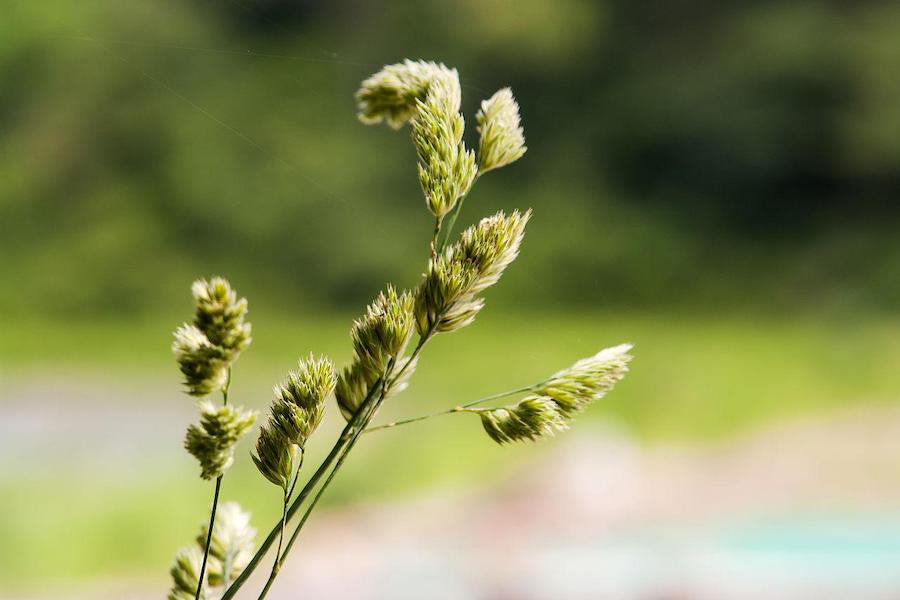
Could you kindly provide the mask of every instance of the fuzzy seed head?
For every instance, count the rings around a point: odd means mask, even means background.
[[[416,102],[417,111],[412,121],[412,137],[418,156],[418,175],[427,206],[436,218],[441,219],[455,206],[459,198],[468,192],[477,173],[477,167],[474,152],[467,150],[462,140],[465,127],[464,118],[459,112],[460,102],[460,88],[458,78],[454,70],[452,77],[441,77],[433,81],[425,98]]]
[[[239,353],[247,347],[251,341],[251,324],[244,322],[248,311],[248,304],[245,298],[239,298],[226,279],[214,276],[211,280],[199,279],[192,284],[192,293],[196,303],[196,312],[193,324],[205,334],[211,343],[224,349],[232,362]]]
[[[203,332],[194,325],[184,324],[175,331],[172,349],[180,370],[184,377],[184,382],[188,394],[195,396],[205,396],[224,387],[226,383],[228,365],[227,354],[224,349],[211,343]]]
[[[209,587],[220,588],[228,586],[240,575],[250,562],[254,552],[256,531],[250,524],[250,513],[245,511],[235,502],[224,502],[218,508],[216,521],[210,541],[210,551],[207,565],[206,578],[199,597],[206,600],[217,596],[209,594]],[[170,572],[174,583],[168,596],[168,600],[193,600],[197,589],[208,529],[208,524],[203,524],[194,544],[181,549],[177,552]]]
[[[288,443],[304,447],[308,439],[323,419],[325,399],[334,391],[336,377],[333,365],[326,357],[317,358],[311,355],[306,359],[300,359],[298,372],[289,372],[286,382],[274,386],[275,399],[271,408],[271,425],[280,432]]]
[[[294,462],[300,451],[299,446],[291,442],[281,430],[273,414],[266,426],[261,427],[256,446],[256,453],[251,455],[252,459],[260,473],[269,481],[287,491],[292,477]]]
[[[536,394],[552,399],[559,407],[562,414],[569,418],[583,410],[592,402],[601,398],[621,380],[628,371],[628,364],[633,357],[628,352],[634,347],[630,344],[623,344],[604,349],[593,356],[578,361],[571,366],[556,373],[535,390]]]
[[[531,212],[521,213],[515,211],[508,216],[502,212],[487,218],[465,230],[457,242],[449,246],[439,255],[429,261],[428,269],[416,292],[415,312],[417,329],[421,336],[429,331],[446,332],[457,330],[471,323],[485,303],[478,294],[498,281],[505,270],[517,256]]]
[[[519,159],[526,151],[523,129],[520,125],[519,107],[509,88],[503,88],[495,93],[492,97],[482,102],[481,107],[476,116],[480,138],[479,155],[479,171],[483,173],[509,164]]]
[[[217,407],[205,400],[198,403],[201,417],[200,424],[192,424],[188,428],[184,444],[185,449],[199,461],[201,468],[201,478],[209,480],[220,476],[233,464],[234,446],[256,420],[256,414],[236,407],[226,406]]]
[[[203,554],[203,550],[195,546],[190,546],[179,549],[176,554],[170,572],[174,584],[168,595],[168,600],[193,600],[198,586]],[[200,598],[206,600],[205,587],[201,592]]]
[[[386,121],[388,125],[394,129],[400,128],[416,114],[416,101],[425,98],[433,81],[444,79],[459,79],[456,71],[438,63],[422,61],[405,60],[401,63],[388,65],[364,81],[356,94],[359,120],[366,124],[376,124]]]
[[[414,327],[414,296],[407,291],[399,293],[391,285],[380,295],[368,306],[365,315],[354,322],[351,332],[354,351],[354,361],[342,370],[335,388],[335,395],[339,408],[346,419],[350,420],[362,404],[372,387],[385,373],[392,361],[395,373],[402,365],[402,357],[412,336]],[[406,386],[397,381],[385,391],[385,397],[403,390]],[[410,365],[405,375],[411,372],[415,365]]]
[[[389,285],[367,308],[364,316],[354,322],[350,332],[356,359],[370,370],[376,379],[383,371],[389,359],[401,355],[404,351],[413,333],[413,295],[406,291],[398,293],[394,287]]]
[[[369,391],[370,386],[374,384],[377,378],[370,382],[368,378],[368,371],[358,362],[352,362],[342,370],[338,378],[335,391],[335,398],[341,413],[348,422],[352,419],[364,401]]]
[[[228,369],[250,342],[251,325],[245,322],[247,311],[247,301],[243,298],[239,299],[226,280],[218,276],[208,280],[196,280],[191,287],[195,303],[195,316],[191,324],[184,324],[175,331],[175,339],[172,347],[176,360],[183,375],[188,394],[195,396],[204,396],[224,388],[226,384]]]
[[[218,508],[210,544],[210,552],[208,564],[208,583],[215,587],[228,585],[242,573],[252,558],[255,548],[256,529],[251,526],[251,514],[243,510],[237,502],[230,501],[221,504]],[[195,540],[201,547],[205,546],[209,524],[205,524]]]
[[[480,415],[484,429],[493,440],[500,444],[521,440],[535,440],[568,428],[568,421],[592,402],[604,396],[628,372],[628,363],[632,357],[628,352],[633,348],[629,343],[602,350],[595,355],[578,361],[571,366],[558,372],[539,385],[531,388],[532,393],[514,405],[491,409],[477,409],[473,411]]]
[[[552,400],[538,397],[529,397],[510,407],[483,410],[479,411],[483,426],[488,435],[499,444],[503,444],[515,441],[532,440],[547,436],[552,436],[558,431],[562,431],[568,428],[564,418],[558,407]]]

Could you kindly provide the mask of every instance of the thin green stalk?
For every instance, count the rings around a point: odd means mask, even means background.
[[[441,217],[435,217],[435,224],[431,241],[430,245],[430,249],[431,257],[435,258],[437,254],[437,245],[439,236],[441,231],[443,218]]]
[[[195,595],[195,600],[199,600],[203,587],[211,542],[217,509],[218,501],[223,475],[219,475],[216,480],[213,503],[212,505],[205,548],[199,576],[197,589]],[[228,395],[231,379],[231,367],[229,367],[227,372],[226,381],[222,389],[223,402],[223,406],[227,406]]]
[[[220,475],[216,480],[214,496],[211,512],[204,554],[199,577],[197,590],[195,596],[195,600],[199,600],[203,587],[206,567],[207,565],[210,545],[214,527],[218,501],[222,478]]]
[[[431,418],[461,412],[467,412],[469,408],[486,402],[514,395],[531,391],[540,384],[536,384],[517,389],[502,392],[478,399],[471,402],[448,409],[428,414],[392,422],[374,427],[367,428],[364,433],[367,433],[392,428],[397,426],[409,424],[425,420]]]
[[[280,568],[281,564],[279,560],[280,555],[287,523],[288,509],[289,500],[292,495],[299,476],[299,472],[302,464],[305,451],[301,448],[301,453],[300,460],[294,475],[293,482],[290,488],[284,490],[282,519],[278,543],[275,555],[275,559],[268,580],[259,597],[260,600],[264,598]]]
[[[338,458],[333,469],[314,497],[301,518],[278,561],[282,564],[292,548],[302,529],[316,505],[342,466],[347,457],[380,405],[384,401],[387,390],[398,380],[402,377],[407,369],[415,360],[427,341],[433,336],[433,329],[422,336],[408,359],[399,372],[391,377],[392,364],[385,372],[384,379],[391,378],[387,384],[381,386],[381,390],[377,400],[367,407],[370,397],[366,401],[357,413],[365,413],[364,417],[348,443]],[[370,389],[369,396],[373,396],[372,391],[378,388],[377,383]],[[266,592],[271,584],[271,580],[266,586]],[[258,599],[263,600],[265,593]]]
[[[304,501],[315,487],[321,478],[330,467],[352,435],[354,428],[361,418],[358,413],[344,428],[329,453],[292,502],[287,514],[287,520],[290,521],[293,516],[299,509]],[[268,535],[243,571],[228,588],[220,600],[228,600],[234,597],[250,576],[255,570],[266,553],[275,542],[279,534],[281,522],[279,519]],[[373,394],[379,382],[378,381],[369,393]],[[368,395],[364,402],[369,400]]]
[[[454,208],[451,212],[448,224],[445,230],[445,234],[444,239],[438,250],[442,250],[449,242],[455,224],[463,205],[464,201],[468,194],[468,193],[459,198]],[[482,174],[479,170],[468,189],[472,189]]]

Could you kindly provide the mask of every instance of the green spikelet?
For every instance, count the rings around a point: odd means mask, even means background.
[[[632,347],[629,343],[602,350],[593,356],[578,361],[571,366],[556,373],[542,383],[527,389],[531,392],[525,399],[511,406],[489,409],[458,409],[479,414],[484,428],[490,437],[499,444],[523,440],[535,440],[568,428],[568,421],[594,401],[603,397],[628,372],[628,363],[632,358],[629,352]]]
[[[474,180],[477,170],[474,152],[467,150],[462,140],[465,128],[464,117],[459,113],[460,99],[459,80],[455,75],[434,80],[424,100],[416,100],[417,112],[412,121],[412,137],[418,156],[418,175],[428,209],[440,220],[454,208],[459,198],[468,192]]]
[[[250,513],[245,511],[235,502],[225,502],[218,509],[218,515],[210,542],[210,551],[204,585],[201,590],[200,599],[209,600],[219,595],[210,593],[210,588],[224,588],[236,579],[247,566],[254,553],[256,531],[250,524]],[[176,554],[170,573],[173,584],[167,600],[193,600],[198,586],[199,576],[209,525],[202,525],[194,544],[180,549]]]
[[[205,396],[223,388],[227,382],[228,368],[227,352],[222,348],[211,343],[205,335],[194,325],[184,324],[175,331],[175,340],[172,347],[188,393],[194,396]]]
[[[271,482],[287,491],[292,475],[294,462],[323,418],[326,398],[333,392],[336,384],[336,375],[332,362],[324,357],[317,358],[311,355],[307,358],[300,360],[297,372],[290,371],[286,381],[274,387],[275,398],[271,407],[271,412],[267,425],[261,428],[253,460],[261,474]]]
[[[227,586],[243,572],[253,555],[255,548],[256,529],[251,526],[251,514],[243,510],[237,502],[230,501],[220,505],[210,541],[210,554],[207,573],[209,585],[213,587]],[[205,545],[209,526],[205,524],[196,538],[196,543],[201,546]]]
[[[514,98],[510,88],[502,88],[490,98],[482,102],[481,107],[476,116],[478,125],[477,130],[480,135],[480,143],[478,156],[480,173],[482,173],[505,166],[519,159],[526,151],[523,129],[520,125],[519,107]]]
[[[516,441],[537,439],[541,437],[553,435],[557,431],[562,431],[568,427],[556,404],[551,400],[538,397],[529,397],[510,407],[478,410],[484,429],[493,440],[500,444]]]
[[[484,304],[478,294],[498,281],[506,268],[517,256],[526,225],[531,215],[530,210],[523,214],[514,211],[510,215],[500,212],[465,230],[457,242],[449,246],[439,255],[431,260],[422,282],[416,290],[415,312],[417,328],[420,335],[430,330],[441,332],[453,331],[471,323]]]
[[[201,477],[208,480],[221,476],[233,464],[234,446],[256,420],[256,414],[239,408],[228,406],[217,407],[208,401],[200,401],[199,408],[201,417],[200,424],[192,424],[188,428],[184,444],[185,449],[199,461],[201,468]]]
[[[260,432],[256,445],[256,453],[251,457],[260,473],[269,481],[287,491],[292,477],[294,463],[300,451],[298,446],[290,442],[274,423],[274,419],[270,417],[268,424],[260,428]]]
[[[404,368],[406,359],[402,358],[414,330],[414,298],[408,291],[399,292],[389,285],[367,308],[364,316],[354,322],[351,333],[354,351],[354,360],[342,370],[335,387],[335,397],[343,416],[349,421],[359,408],[372,386],[381,378],[392,361],[395,373]],[[394,382],[385,392],[386,398],[405,390],[407,380],[416,367],[414,362],[405,368],[403,378]]]
[[[450,69],[442,64],[431,62],[406,60],[401,63],[388,65],[362,82],[360,89],[356,93],[359,120],[366,124],[376,124],[386,121],[391,128],[398,129],[413,117],[416,111],[416,101],[424,99],[434,79],[459,79],[455,69]]]
[[[632,357],[629,353],[633,346],[629,344],[622,344],[617,346],[604,349],[593,356],[578,361],[571,366],[556,373],[534,390],[536,394],[550,398],[558,405],[562,414],[569,418],[582,411],[591,403],[601,398],[609,391],[626,375]]]
[[[168,600],[194,600],[199,581],[199,576],[203,555],[203,549],[195,546],[190,546],[177,550],[170,572],[173,584],[168,596]],[[200,595],[201,600],[207,600],[205,586]]]
[[[195,316],[191,324],[186,323],[176,330],[172,348],[189,394],[195,396],[204,396],[224,388],[227,382],[228,369],[250,342],[251,325],[245,321],[248,306],[245,298],[239,298],[224,278],[216,277],[208,281],[203,279],[195,281],[192,286],[192,292],[195,302]]]

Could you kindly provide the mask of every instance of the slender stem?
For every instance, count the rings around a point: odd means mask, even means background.
[[[198,584],[195,596],[195,600],[199,599],[203,588],[205,572],[208,559],[217,508],[218,499],[222,480],[222,476],[218,476],[216,480],[214,496],[209,523],[205,549],[200,572],[198,580]]]
[[[259,596],[259,600],[263,600],[268,592],[281,566],[280,556],[287,523],[288,509],[289,500],[292,495],[297,482],[305,451],[301,448],[300,460],[294,475],[293,482],[290,487],[284,489],[282,519],[275,559],[267,581]]]
[[[294,475],[293,481],[287,494],[288,500],[292,496],[299,477],[299,473],[303,463],[305,456],[305,448],[300,447],[300,459]]]
[[[367,428],[364,433],[368,433],[422,421],[431,418],[461,412],[466,412],[469,408],[483,403],[517,394],[524,393],[531,391],[539,384],[529,386],[503,392],[480,398],[471,402],[448,409],[432,413],[419,416],[391,422],[381,425]]]
[[[283,563],[297,539],[299,534],[318,502],[341,467],[358,439],[360,434],[364,429],[364,422],[355,433],[338,458],[334,467],[311,501],[287,543],[284,552],[278,559],[279,566]],[[383,393],[376,402],[367,410],[369,419],[383,399]]]
[[[329,453],[292,502],[288,511],[287,518],[289,522],[321,478],[330,467],[352,435],[355,427],[362,417],[360,410],[345,426]],[[266,553],[275,542],[279,534],[281,522],[280,520],[275,525],[245,568],[225,592],[220,600],[228,600],[234,597],[250,576],[255,570]],[[379,379],[370,391],[370,395],[373,394],[380,380]],[[363,404],[369,400],[368,395]]]
[[[213,503],[211,510],[207,536],[201,568],[198,580],[198,584],[195,596],[195,600],[199,600],[204,584],[205,574],[215,522],[218,501],[223,475],[219,475],[216,480]],[[222,390],[223,406],[227,406],[228,396],[231,380],[231,366],[227,371],[226,380]]]
[[[232,375],[232,370],[230,366],[227,371],[226,381],[222,389],[223,406],[227,406],[230,387]]]
[[[437,246],[438,240],[441,230],[442,225],[443,217],[435,217],[435,224],[433,234],[430,245],[430,253],[432,258],[435,258],[437,254]]]
[[[450,217],[443,242],[440,245],[439,250],[442,250],[449,242],[454,226],[462,208],[464,201],[468,194],[468,193],[459,198],[456,205],[450,214]],[[468,189],[472,189],[482,174],[479,170]]]

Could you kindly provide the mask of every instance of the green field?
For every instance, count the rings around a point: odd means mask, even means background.
[[[466,330],[437,338],[426,350],[410,389],[386,406],[378,421],[420,414],[535,381],[604,346],[630,341],[635,344],[632,372],[609,397],[574,424],[587,431],[603,420],[650,444],[673,440],[703,443],[755,427],[766,420],[860,404],[895,401],[900,393],[900,322],[883,319],[866,321],[724,317],[710,320],[688,315],[502,314],[489,304],[479,322]],[[112,470],[64,460],[68,445],[89,446],[97,440],[80,438],[75,424],[62,440],[46,440],[46,454],[20,457],[23,468],[0,474],[0,537],[7,548],[17,548],[0,562],[0,581],[4,586],[43,587],[77,578],[138,574],[163,578],[174,548],[187,542],[209,503],[210,486],[197,480],[192,459],[166,447],[165,460]],[[128,385],[159,392],[160,403],[192,402],[177,393],[177,372],[169,353],[169,331],[178,321],[167,317],[134,322],[80,323],[17,322],[8,325],[0,342],[2,396],[0,411],[22,409],[16,390],[48,380],[62,390],[96,391],[97,400],[83,409],[103,422],[105,406],[133,404],[135,422],[162,408],[115,395]],[[496,447],[482,432],[476,417],[455,415],[371,435],[361,444],[325,500],[332,503],[397,496],[440,483],[471,483],[492,478],[541,451],[539,446]],[[304,352],[327,352],[339,363],[349,358],[348,314],[307,320],[252,314],[256,340],[235,367],[233,397],[237,403],[265,411],[271,386]],[[255,473],[247,456],[251,444],[246,441],[224,485],[224,497],[238,500],[253,510],[260,530],[275,520],[279,494]],[[333,408],[314,442],[310,462],[326,450],[342,421]],[[165,434],[176,440],[186,424],[178,419]],[[109,427],[128,428],[128,421]],[[53,580],[45,577],[52,563]]]

